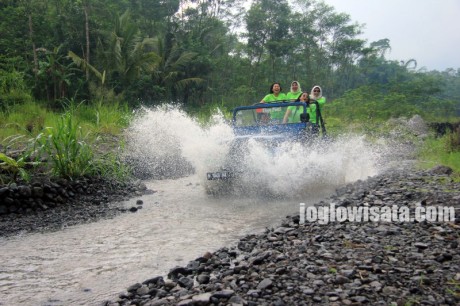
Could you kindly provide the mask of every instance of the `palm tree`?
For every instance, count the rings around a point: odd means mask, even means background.
[[[107,80],[115,90],[116,92],[120,93],[138,79],[143,73],[147,74],[152,73],[160,58],[152,49],[157,39],[151,38],[142,38],[139,34],[139,30],[136,24],[131,21],[129,10],[119,17],[115,19],[115,26],[112,32],[106,34],[106,40],[98,42],[97,53],[99,61],[102,65],[103,70],[107,71]]]
[[[162,40],[158,40],[155,49],[160,58],[160,60],[155,63],[153,71],[153,77],[154,83],[164,91],[164,99],[173,100],[178,99],[181,92],[182,94],[182,102],[186,104],[187,102],[187,89],[202,84],[204,79],[190,75],[187,70],[191,65],[193,60],[197,58],[198,53],[184,50],[179,46],[172,33],[167,33]]]

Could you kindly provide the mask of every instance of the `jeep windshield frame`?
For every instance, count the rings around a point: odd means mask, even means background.
[[[238,107],[233,110],[233,128],[236,135],[278,134],[297,134],[306,128],[306,122],[302,122],[301,117],[301,113],[306,116],[307,104],[303,102],[282,102],[278,103],[261,103],[249,106],[244,106]],[[287,122],[282,123],[287,111],[288,113]]]

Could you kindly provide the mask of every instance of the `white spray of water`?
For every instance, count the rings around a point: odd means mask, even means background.
[[[378,173],[380,156],[374,148],[364,141],[364,137],[349,137],[340,138],[330,142],[313,142],[308,144],[296,142],[285,142],[274,155],[254,141],[251,142],[246,167],[252,172],[258,172],[258,182],[251,182],[259,188],[263,186],[275,194],[296,195],[301,193],[306,194],[317,191],[323,187],[338,186],[374,175]]]
[[[222,114],[215,114],[210,125],[204,128],[195,120],[178,107],[170,105],[164,105],[153,109],[143,109],[138,115],[127,131],[127,151],[128,159],[132,160],[138,171],[157,178],[182,176],[194,171],[198,172],[208,167],[216,166],[221,163],[227,151],[227,143],[233,136],[231,127],[225,123]]]
[[[254,189],[262,187],[276,194],[292,195],[301,192],[311,192],[323,186],[337,186],[378,174],[382,151],[371,145],[361,136],[344,136],[329,142],[316,142],[309,144],[294,142],[285,142],[273,152],[256,140],[249,140],[244,160],[240,162],[249,175],[242,176],[242,183]],[[145,170],[155,177],[174,177],[194,172],[204,179],[202,184],[206,184],[206,172],[217,171],[225,164],[231,141],[235,137],[231,127],[224,119],[221,113],[216,113],[209,124],[204,127],[177,107],[166,105],[152,109],[145,109],[134,121],[128,131],[128,155],[133,159],[141,162]]]

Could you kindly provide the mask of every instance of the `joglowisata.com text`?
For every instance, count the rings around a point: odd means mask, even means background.
[[[341,206],[337,206],[333,203],[321,206],[311,206],[305,207],[305,203],[300,203],[299,220],[300,224],[316,222],[320,224],[327,224],[331,222],[381,222],[415,222],[413,221],[421,222],[425,221],[430,222],[455,222],[455,208],[447,206],[423,206],[419,204],[412,208],[405,206],[391,205],[393,206],[351,206],[345,207]]]

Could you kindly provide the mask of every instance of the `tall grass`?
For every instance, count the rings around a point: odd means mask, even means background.
[[[132,117],[132,115],[127,104],[122,104],[118,102],[111,103],[103,102],[102,100],[91,104],[80,104],[75,110],[75,115],[91,129],[94,134],[106,134],[117,135],[121,133],[123,129],[127,127]]]
[[[58,115],[49,111],[39,103],[35,102],[29,102],[22,104],[17,104],[9,108],[8,112],[0,112],[0,140],[4,139],[12,135],[17,135],[17,134],[30,136],[32,135],[36,135],[42,131],[44,127],[55,121]]]
[[[47,127],[45,132],[36,137],[42,152],[51,160],[53,173],[56,175],[68,178],[78,177],[89,174],[93,174],[94,170],[93,157],[93,152],[86,142],[80,126],[73,118],[72,113],[68,112],[58,119],[55,127]]]
[[[102,134],[119,135],[123,129],[127,127],[132,117],[132,113],[127,104],[123,104],[118,102],[112,103],[97,102],[92,104],[82,102],[78,103],[73,100],[69,100],[63,103],[64,111],[72,113],[74,117],[80,124],[84,132],[95,136]],[[43,131],[45,127],[50,127],[55,125],[61,114],[48,110],[45,106],[38,102],[31,101],[23,104],[17,104],[10,107],[7,112],[0,112],[0,141],[12,135],[19,135],[36,136]]]
[[[110,179],[115,179],[119,181],[123,181],[129,178],[131,174],[129,167],[121,163],[118,152],[105,152],[101,154],[97,154],[94,149],[93,142],[98,142],[99,138],[92,139],[88,133],[84,134],[82,127],[75,118],[74,114],[69,111],[59,118],[54,127],[48,127],[44,133],[39,134],[36,139],[42,155],[44,155],[50,160],[52,164],[51,168],[54,175],[71,179],[83,176],[101,176]]]

